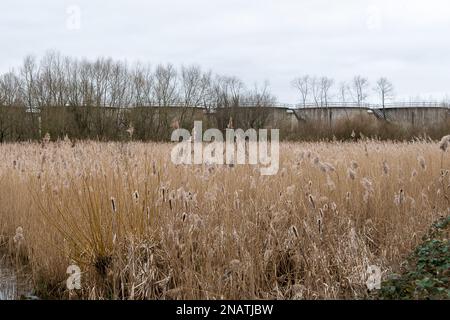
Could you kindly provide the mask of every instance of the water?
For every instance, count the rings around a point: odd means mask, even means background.
[[[0,300],[13,300],[18,297],[17,290],[17,278],[15,274],[5,263],[4,259],[0,259]]]
[[[30,279],[24,271],[18,271],[14,268],[7,262],[5,258],[0,258],[0,300],[14,300],[32,296],[31,293]]]

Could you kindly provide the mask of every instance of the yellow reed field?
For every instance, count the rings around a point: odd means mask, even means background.
[[[247,165],[240,166],[174,165],[170,160],[171,144],[128,142],[130,143],[71,142],[67,141],[0,145],[0,231],[2,246],[16,262],[29,267],[37,295],[61,298],[106,299],[280,299],[367,298],[368,294],[366,283],[368,266],[380,266],[384,277],[400,269],[405,259],[436,219],[449,214],[449,155],[441,150],[436,142],[421,141],[402,143],[363,141],[352,143],[281,143],[280,148],[280,170],[276,176],[261,176],[258,167]],[[67,268],[76,264],[81,270],[81,290],[70,291],[66,288]]]

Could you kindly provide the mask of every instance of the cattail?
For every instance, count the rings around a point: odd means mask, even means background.
[[[383,161],[383,171],[384,175],[389,175],[390,168],[389,167],[389,166],[386,161]]]
[[[320,170],[325,173],[327,172],[327,168],[323,163],[319,162],[318,165]]]
[[[402,205],[404,201],[404,197],[405,198],[403,189],[400,189],[399,194],[395,194],[394,199],[394,203],[398,206]]]
[[[19,245],[25,240],[23,232],[23,228],[21,227],[17,227],[15,235],[13,238],[14,243]]]
[[[332,211],[336,211],[337,209],[337,204],[334,202],[333,201],[330,205],[330,207]]]
[[[370,193],[366,190],[363,195],[363,201],[366,205],[368,203],[370,195]]]
[[[411,173],[411,181],[418,175],[417,171],[414,169],[413,169]]]
[[[367,178],[363,178],[361,181],[362,186],[364,187],[365,191],[363,195],[363,201],[366,205],[368,203],[370,196],[373,192],[373,185],[371,180]]]
[[[349,192],[347,192],[345,198],[345,199],[347,202],[351,200],[351,193]]]
[[[299,234],[297,229],[294,225],[290,227],[292,228],[291,229],[292,233],[295,237],[296,238],[298,239],[299,238]]]
[[[422,170],[426,170],[426,163],[425,159],[421,156],[420,155],[417,159],[417,160],[419,164],[422,169]]]
[[[319,232],[319,234],[322,234],[323,228],[323,221],[324,213],[322,209],[319,209],[319,215],[317,220]]]
[[[352,168],[348,168],[347,172],[348,176],[351,180],[355,180],[356,176],[356,170],[355,172]]]
[[[133,194],[133,199],[137,202],[139,199],[139,195],[138,191],[134,191]]]
[[[113,213],[116,213],[117,212],[116,201],[114,197],[111,197],[111,201],[112,209]]]
[[[365,177],[361,180],[361,183],[365,190],[369,192],[373,192],[373,186],[372,182],[369,178]]]
[[[154,160],[152,162],[152,171],[153,175],[156,175],[157,171],[156,168],[156,164]]]
[[[322,162],[318,162],[318,165],[321,171],[325,173],[330,172],[334,172],[335,170],[334,166],[330,165],[332,164]]]
[[[314,157],[313,162],[314,165],[318,165],[320,162],[320,161],[319,157],[315,156],[317,157]]]
[[[240,209],[240,201],[239,197],[236,197],[234,201],[234,207],[237,211],[238,210]]]
[[[359,166],[357,162],[353,160],[351,162],[351,169],[356,170],[357,170]]]
[[[334,166],[333,165],[329,163],[325,163],[326,166],[329,172],[334,172],[336,170]]]
[[[443,137],[440,142],[440,149],[444,151],[444,152],[448,149],[450,141],[450,135],[447,135]]]
[[[309,202],[314,210],[316,207],[313,195],[311,194],[309,194],[308,197]]]
[[[163,185],[161,188],[162,198],[163,202],[166,202],[166,189]]]
[[[146,209],[147,219],[149,222],[151,214],[150,207],[147,206]]]

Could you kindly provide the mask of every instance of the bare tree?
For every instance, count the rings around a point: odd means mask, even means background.
[[[253,89],[246,92],[244,99],[247,105],[250,105],[256,107],[269,107],[273,106],[276,102],[276,97],[271,94],[268,81],[264,81],[262,86],[255,84]]]
[[[305,109],[308,99],[310,93],[311,79],[309,75],[305,75],[305,76],[294,79],[291,83],[292,86],[300,92],[303,106]]]
[[[276,99],[270,92],[269,86],[269,82],[265,81],[262,86],[255,84],[253,89],[245,92],[242,99],[245,105],[253,106],[248,108],[243,108],[235,115],[240,115],[236,119],[239,125],[246,129],[251,128],[259,129],[265,126],[269,117],[270,113],[270,107],[274,106]]]
[[[334,84],[334,80],[330,78],[326,77],[321,77],[320,80],[320,98],[322,108],[323,106],[328,107],[328,104],[330,96],[330,90],[331,88]]]
[[[368,96],[367,90],[369,85],[368,79],[358,75],[353,78],[352,85],[352,93],[354,101],[356,102],[358,106],[362,106],[363,104],[366,100]]]
[[[35,83],[37,76],[37,70],[36,61],[35,57],[31,56],[27,56],[24,60],[23,65],[20,71],[20,75],[22,80],[22,84],[21,88],[22,90],[22,94],[26,102],[27,106],[31,111],[35,104],[34,97],[35,87]]]
[[[376,86],[374,89],[379,95],[380,97],[383,110],[383,115],[386,120],[385,105],[385,101],[389,99],[392,99],[394,94],[394,86],[387,78],[383,77],[377,81]]]
[[[170,106],[174,104],[178,101],[177,82],[177,71],[171,63],[166,65],[158,65],[155,71],[154,76],[154,80],[155,80],[153,88],[155,98],[158,106]]]
[[[310,83],[310,90],[316,107],[321,107],[322,105],[322,98],[323,98],[322,94],[322,90],[320,80],[316,77],[312,77]]]
[[[10,71],[0,77],[0,105],[7,106],[22,106],[22,97],[21,92],[20,81],[14,72],[15,71]]]
[[[152,90],[153,92],[154,77],[150,65],[144,66],[140,64],[137,64],[132,72],[131,80],[132,84],[132,92],[134,99],[133,104],[138,107],[149,106],[153,105]]]
[[[71,106],[78,106],[82,105],[80,97],[80,85],[79,68],[79,64],[78,60],[71,59],[67,57],[64,60],[64,70],[66,81],[66,105]]]
[[[227,77],[227,80],[226,80],[230,95],[232,106],[236,107],[240,105],[241,99],[241,97],[243,93],[244,88],[244,84],[239,78],[235,77]]]
[[[239,107],[244,88],[244,85],[242,81],[236,77],[222,76],[216,76],[213,86],[213,92],[214,98],[217,107]]]
[[[347,96],[348,96],[350,90],[349,86],[347,82],[344,81],[339,84],[339,97],[340,101],[342,104],[346,104],[347,100]]]
[[[200,67],[193,65],[195,66],[184,67],[184,65],[181,69],[181,90],[182,98],[184,106],[189,107],[195,107],[200,105],[203,100],[208,88],[208,81],[206,81],[208,75],[204,75]]]
[[[105,75],[108,77],[106,82],[107,86],[106,90],[106,96],[109,96],[109,106],[121,108],[125,107],[129,107],[132,103],[132,78],[128,69],[126,63],[122,62],[111,63],[105,71]]]
[[[195,65],[186,67],[184,66],[181,67],[180,84],[180,97],[183,107],[178,121],[183,124],[189,109],[190,111],[190,115],[186,121],[192,122],[195,112],[195,108],[201,105],[205,102],[205,97],[208,93],[210,82],[210,72],[204,74],[199,66]]]

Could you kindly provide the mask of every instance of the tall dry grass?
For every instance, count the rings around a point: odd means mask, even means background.
[[[384,275],[397,270],[432,222],[442,215],[448,215],[449,175],[447,169],[450,162],[437,144],[429,142],[395,143],[364,141],[356,143],[286,143],[281,145],[280,172],[274,176],[260,176],[258,168],[250,166],[175,166],[170,161],[170,144],[136,143],[58,142],[0,144],[0,231],[4,245],[18,262],[29,264],[33,274],[34,286],[41,296],[90,298],[157,299],[197,298],[202,299],[229,299],[278,298],[282,299],[363,298],[367,296],[366,270],[369,265],[381,266]],[[67,266],[78,264],[82,270],[82,290],[70,294],[66,289]]]

